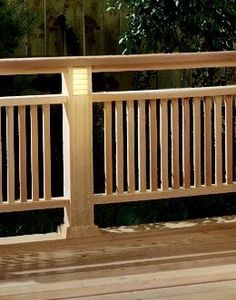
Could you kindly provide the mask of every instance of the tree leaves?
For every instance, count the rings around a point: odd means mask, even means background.
[[[219,50],[229,50],[233,49],[236,38],[236,8],[234,0],[217,0],[215,1],[201,0],[124,0],[108,0],[108,9],[122,9],[125,7],[128,12],[127,16],[128,22],[128,29],[121,38],[120,41],[124,48],[124,53],[172,52],[206,51]]]

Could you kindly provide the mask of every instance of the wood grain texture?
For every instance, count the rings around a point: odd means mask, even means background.
[[[193,146],[194,166],[194,186],[198,188],[201,184],[201,124],[200,105],[200,98],[194,98],[193,101],[193,131],[194,139]]]
[[[50,200],[51,198],[51,149],[50,120],[50,105],[44,105],[43,108],[43,150],[44,178],[44,199],[46,200]]]
[[[214,98],[214,116],[215,136],[215,184],[217,185],[221,185],[223,181],[222,170],[222,159],[223,161],[222,154],[222,96],[218,96]]]
[[[182,120],[183,128],[183,143],[182,147],[183,155],[183,179],[184,183],[183,183],[185,188],[189,188],[190,186],[190,115],[189,98],[185,98],[182,100],[183,114],[183,122]]]
[[[179,98],[200,97],[226,95],[231,95],[236,93],[236,85],[230,86],[207,87],[193,88],[175,88],[169,89],[147,90],[143,90],[139,91],[135,90],[129,91],[102,92],[92,93],[93,102],[100,102],[101,100],[105,102],[108,101],[112,101],[115,97],[116,101],[122,101],[126,98],[126,101],[133,101],[133,99],[139,100],[154,99],[162,99]]]
[[[178,103],[178,99],[172,99],[171,106],[172,104],[171,117],[171,122],[172,142],[172,186],[175,190],[176,189],[180,187],[180,167],[179,138],[179,116]]]
[[[31,167],[32,187],[32,200],[34,201],[38,201],[39,199],[39,171],[38,150],[38,107],[34,105],[33,105],[31,106],[30,107],[31,127]]]
[[[156,191],[158,187],[158,175],[157,177],[158,168],[157,145],[157,105],[156,100],[150,100],[149,107],[149,127],[150,155],[150,190],[152,191]]]
[[[116,187],[117,193],[121,193],[124,192],[124,144],[123,137],[124,139],[123,132],[123,103],[119,102],[115,103],[116,109],[116,158]]]
[[[138,158],[139,178],[139,191],[142,192],[146,191],[146,186],[147,188],[146,181],[146,118],[145,101],[141,99],[138,103]]]
[[[9,203],[14,203],[15,199],[15,168],[14,147],[14,111],[13,107],[9,107],[6,109],[7,129],[7,147],[6,145],[7,153],[7,199]]]
[[[234,166],[233,159],[233,96],[226,96],[225,99],[225,155],[226,175],[226,183],[230,185],[233,181],[233,164]]]
[[[217,67],[236,66],[236,51],[225,51],[223,52],[212,52],[184,53],[162,54],[124,55],[108,56],[69,57],[39,58],[2,59],[0,62],[0,74],[10,75],[11,74],[22,74],[26,73],[33,74],[43,73],[47,71],[56,73],[68,67],[81,67],[92,66],[94,72],[111,71],[117,72],[118,71],[125,71],[167,69],[181,69],[211,67]]]
[[[217,223],[215,218],[207,224],[200,220],[178,223],[179,229],[170,229],[164,222],[162,229],[157,228],[146,230],[136,226],[136,233],[115,233],[106,229],[97,239],[87,237],[82,239],[44,241],[37,243],[26,243],[15,245],[0,245],[0,255],[2,261],[0,279],[0,298],[5,300],[40,299],[108,299],[116,300],[129,299],[157,299],[199,299],[199,294],[206,296],[206,299],[234,299],[235,291],[236,253],[235,248],[236,242],[235,221],[230,224]],[[132,230],[132,226],[125,229]],[[168,225],[176,225],[175,222]]]
[[[168,99],[163,99],[165,100],[161,100],[161,104],[160,121],[160,134],[161,134],[160,138],[161,158],[161,189],[165,191],[168,187],[168,146],[169,148],[168,141],[168,105]]]
[[[131,102],[127,102],[127,166],[128,188],[128,192],[134,192],[135,190],[135,139],[134,120],[134,102],[129,101]]]
[[[204,103],[204,167],[205,185],[209,187],[212,183],[212,128],[211,116],[212,108],[212,98],[210,97],[206,97]]]
[[[105,161],[105,186],[106,194],[111,194],[113,191],[113,169],[112,160],[113,162],[112,155],[112,106],[112,102],[104,104],[104,145],[105,157],[104,155]]]
[[[18,108],[18,114],[19,134],[19,168],[20,194],[20,198],[21,202],[26,202],[27,200],[27,170],[26,172],[27,164],[27,156],[26,147],[27,143],[26,138],[26,113],[25,106],[21,106],[19,107]]]

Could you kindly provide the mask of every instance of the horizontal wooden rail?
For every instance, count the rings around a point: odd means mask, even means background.
[[[224,52],[207,52],[185,53],[157,54],[127,55],[105,56],[66,57],[40,58],[29,58],[7,59],[0,59],[0,75],[34,74],[45,73],[60,73],[68,67],[82,67],[91,66],[93,72],[107,72],[155,70],[203,68],[210,67],[236,67],[236,51],[226,51]]]
[[[40,200],[36,202],[35,201],[29,200],[28,201],[23,203],[20,201],[14,201],[16,202],[10,204],[6,202],[7,203],[1,203],[0,209],[0,213],[12,212],[21,211],[38,210],[43,209],[62,208],[64,207],[69,208],[70,203],[70,199],[60,197],[56,198],[52,198],[51,200],[38,199]]]
[[[236,84],[231,86],[223,86],[211,87],[189,88],[167,89],[153,90],[131,91],[125,91],[103,92],[93,93],[93,102],[117,101],[136,100],[157,99],[176,98],[199,97],[207,97],[232,95],[236,94]]]
[[[5,107],[16,106],[35,105],[57,104],[62,104],[67,102],[67,96],[62,94],[53,94],[49,95],[39,95],[19,96],[14,96],[0,97],[0,107],[2,107],[7,106]]]
[[[227,193],[236,191],[236,183],[231,184],[224,184],[220,186],[215,185],[209,186],[202,186],[197,188],[193,187],[185,188],[181,187],[177,189],[173,189],[171,188],[164,190],[153,191],[147,190],[144,192],[137,191],[132,193],[128,192],[125,192],[121,194],[115,193],[109,195],[101,194],[94,194],[93,199],[94,204],[105,204],[114,203],[131,202],[142,201],[157,200],[173,198],[184,197],[189,197],[202,195],[219,194]]]

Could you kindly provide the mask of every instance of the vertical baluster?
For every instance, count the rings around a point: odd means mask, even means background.
[[[204,103],[204,165],[205,181],[205,185],[209,187],[212,183],[212,141],[211,122],[211,114],[212,102],[212,98],[210,97],[206,97]]]
[[[34,201],[38,201],[39,199],[39,181],[38,162],[38,118],[37,107],[36,105],[32,105],[31,107],[30,105],[31,125],[31,163],[32,183],[32,200]]]
[[[108,103],[104,103],[104,140],[105,146],[104,144],[105,158],[105,190],[106,194],[112,194],[113,190],[113,169],[112,162],[113,164],[112,153],[112,104],[113,103],[109,102]]]
[[[160,124],[161,130],[160,128],[161,137],[160,135],[161,153],[161,186],[162,190],[164,190],[168,189],[168,107],[167,105],[168,103],[167,99],[163,99],[162,101],[161,99],[161,113]]]
[[[26,129],[25,106],[20,106],[18,109],[18,113],[19,133],[19,171],[20,191],[20,201],[22,202],[26,202],[27,198],[27,184],[26,165],[26,159],[27,161],[26,154]]]
[[[189,99],[190,98],[184,98],[182,104],[183,102],[183,140],[183,174],[184,186],[185,188],[189,188],[190,186],[190,109],[189,104],[190,106]]]
[[[138,153],[139,179],[139,191],[141,192],[145,192],[146,190],[146,126],[146,122],[145,105],[145,101],[143,100],[139,100],[138,103]]]
[[[172,99],[172,115],[171,120],[172,140],[172,187],[175,189],[179,188],[180,184],[179,173],[179,116],[178,103],[178,99]]]
[[[15,178],[14,157],[14,108],[12,107],[8,107],[6,108],[7,126],[7,199],[9,203],[14,203],[15,199]]]
[[[0,204],[1,204],[3,200],[3,196],[2,187],[3,189],[2,182],[2,128],[1,124],[2,120],[2,110],[0,106]]]
[[[217,95],[214,99],[214,108],[215,136],[215,184],[217,185],[221,185],[222,183],[222,97]]]
[[[135,190],[135,145],[134,123],[134,102],[132,101],[128,101],[127,104],[127,153],[127,159],[128,179],[128,192],[134,192]]]
[[[157,189],[157,140],[157,113],[156,100],[150,100],[149,107],[149,130],[150,138],[149,136],[150,142],[150,190],[152,191],[156,191]]]
[[[42,110],[43,116],[43,154],[44,174],[44,199],[46,200],[50,200],[51,198],[51,149],[50,128],[50,105],[43,105],[43,112]]]
[[[193,124],[194,138],[193,148],[194,158],[194,186],[197,187],[201,186],[201,125],[200,106],[200,98],[194,98],[193,101],[193,107],[194,111],[193,114],[193,118],[194,126]]]
[[[116,102],[116,179],[117,193],[122,193],[124,190],[124,163],[123,144],[123,111],[122,106],[123,108],[123,103],[121,102]]]
[[[226,183],[228,184],[232,184],[233,180],[233,97],[231,96],[226,96],[225,99],[225,149],[226,177]]]

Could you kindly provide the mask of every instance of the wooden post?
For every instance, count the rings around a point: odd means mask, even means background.
[[[91,99],[92,83],[92,76],[91,67],[87,68],[69,68],[64,75],[65,80],[63,90],[68,92],[68,101],[65,105],[63,114],[64,122],[63,128],[64,140],[64,193],[70,196],[71,202],[69,214],[69,227],[67,230],[67,237],[72,238],[94,234],[100,232],[94,224],[94,219],[92,197],[93,192],[92,151],[92,103]]]

